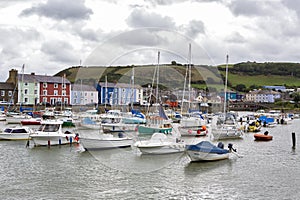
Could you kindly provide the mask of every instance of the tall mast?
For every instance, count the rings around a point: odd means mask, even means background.
[[[226,106],[227,100],[227,86],[228,82],[227,84],[228,80],[228,61],[229,57],[230,56],[226,55],[226,67],[225,80],[224,95],[224,114],[226,114],[226,107],[227,105]]]
[[[191,43],[189,43],[189,59],[188,57],[189,61],[189,64],[188,69],[189,75],[188,86],[189,94],[188,109],[190,109],[191,99],[191,69],[192,71],[191,62],[192,57],[191,54]]]
[[[105,101],[104,99],[105,105],[105,109],[106,107],[106,103],[108,96],[108,92],[107,83],[108,85],[107,80],[107,76],[105,76]]]
[[[132,69],[131,84],[131,99],[130,97],[131,105],[131,109],[133,109],[133,105],[134,95],[134,66]]]
[[[22,67],[22,75],[21,79],[22,83],[21,88],[21,96],[20,107],[20,111],[21,109],[24,97],[24,90],[23,92],[24,88],[24,70],[25,64],[23,64]]]
[[[158,51],[158,55],[157,70],[157,76],[156,91],[156,103],[158,103],[159,95],[158,96],[158,91],[159,77],[159,69],[160,55],[160,51]]]

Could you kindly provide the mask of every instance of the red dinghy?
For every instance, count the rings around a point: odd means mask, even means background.
[[[266,141],[272,140],[273,136],[269,135],[268,136],[268,131],[267,131],[263,134],[258,134],[260,133],[254,134],[254,136],[255,140]]]

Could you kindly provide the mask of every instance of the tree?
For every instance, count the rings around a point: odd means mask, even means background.
[[[238,85],[237,84],[235,88],[237,91],[244,92],[245,92],[246,88],[247,87],[243,84],[239,84]]]

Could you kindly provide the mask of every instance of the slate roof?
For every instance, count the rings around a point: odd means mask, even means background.
[[[85,91],[97,91],[96,88],[90,85],[86,85],[82,84],[84,85],[78,84],[72,84],[71,87],[73,91],[82,91],[80,90]]]
[[[13,83],[0,82],[0,89],[7,90],[14,90],[15,86]]]
[[[54,83],[62,83],[63,81],[67,84],[70,84],[70,81],[68,79],[64,78],[64,81],[60,76],[54,76],[40,75],[24,74],[18,74],[18,80],[22,80],[23,77],[24,82],[31,82],[29,83],[37,82]]]

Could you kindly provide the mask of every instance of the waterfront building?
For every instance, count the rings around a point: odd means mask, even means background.
[[[21,73],[20,75],[17,70],[13,69],[9,73],[9,77],[6,82],[12,83],[16,86],[17,94],[17,103],[27,105],[36,105],[40,103],[48,103],[52,105],[63,104],[70,104],[70,96],[71,90],[70,81],[65,78],[65,76],[62,77],[58,76],[35,75],[35,73],[27,74]]]
[[[95,87],[89,85],[79,84],[72,84],[71,87],[71,104],[74,105],[81,105],[94,104],[98,104],[98,92]]]
[[[274,103],[276,99],[280,99],[281,98],[281,94],[282,93],[271,90],[253,90],[255,91],[251,91],[245,95],[245,101],[259,103]]]
[[[98,96],[98,102],[99,104],[120,105],[127,105],[134,102],[138,102],[142,105],[143,95],[143,91],[142,86],[123,83],[113,83],[99,82],[97,86]]]

